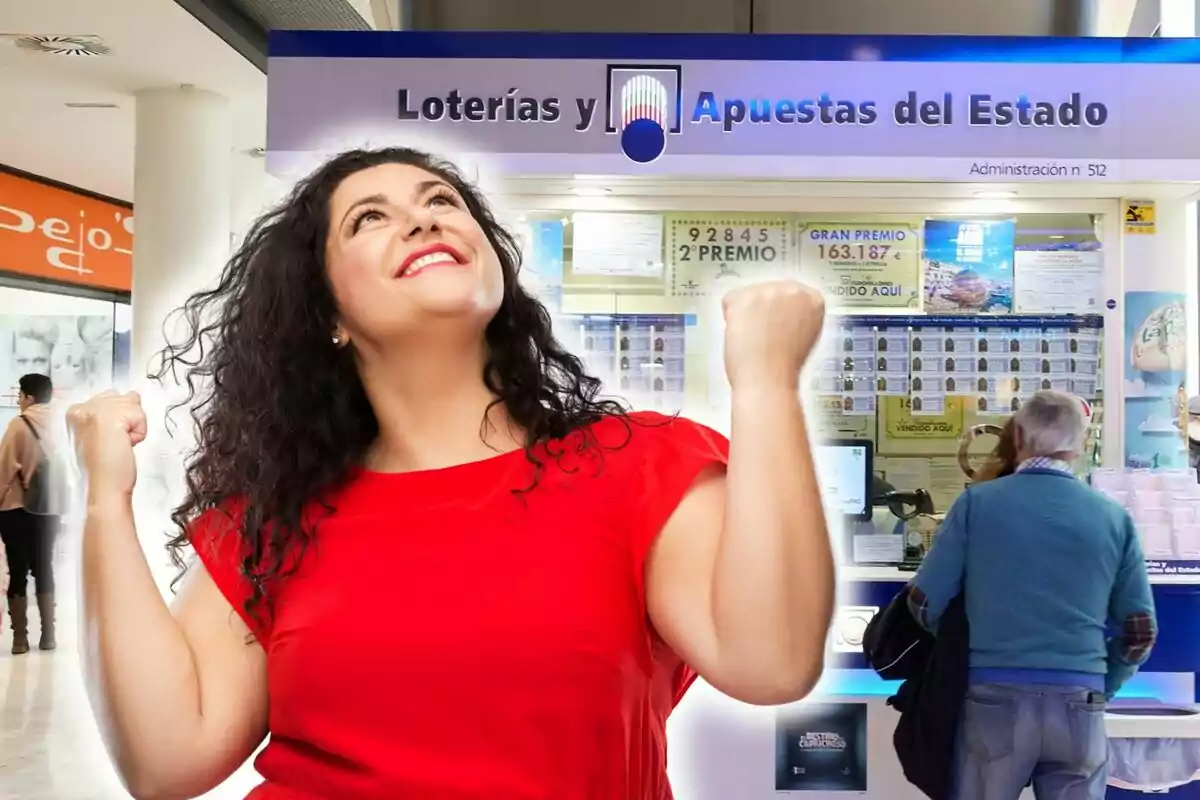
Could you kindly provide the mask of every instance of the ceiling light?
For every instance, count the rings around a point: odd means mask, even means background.
[[[1010,199],[1017,197],[1017,192],[1008,190],[986,190],[975,192],[973,196],[978,199]]]
[[[118,104],[110,102],[88,101],[71,101],[63,103],[67,108],[76,109],[114,109],[119,108]]]
[[[111,54],[111,50],[98,35],[20,35],[15,37],[15,43],[18,48],[37,53],[64,56],[102,56]]]
[[[611,190],[603,187],[585,186],[579,186],[571,189],[571,193],[577,196],[593,197],[604,196],[611,193]]]
[[[1048,236],[1049,239],[1060,240],[1067,238],[1061,234],[1053,234]]]

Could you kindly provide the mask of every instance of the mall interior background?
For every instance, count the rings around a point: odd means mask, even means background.
[[[267,33],[272,30],[534,30],[709,33],[966,34],[1001,36],[1194,36],[1197,0],[987,0],[822,3],[787,0],[706,0],[688,5],[686,16],[672,0],[615,0],[602,4],[515,0],[296,0],[33,0],[0,4],[0,217],[0,425],[15,411],[12,381],[24,371],[48,371],[67,398],[112,386],[140,385],[138,369],[162,343],[164,315],[186,295],[214,278],[228,246],[286,185],[267,171]],[[611,181],[599,188],[585,180],[520,178],[503,186],[509,222],[523,234],[529,253],[559,242],[561,263],[529,272],[571,321],[567,333],[619,391],[639,392],[647,402],[674,405],[709,391],[712,354],[706,323],[687,328],[688,304],[634,276],[616,283],[595,277],[576,259],[580,235],[601,243],[613,213],[657,214],[666,233],[676,217],[694,220],[701,238],[713,220],[792,233],[841,220],[924,232],[930,221],[962,216],[1013,223],[1014,247],[1038,258],[1061,249],[1084,255],[1116,249],[1123,236],[1118,192],[1024,186],[1017,197],[978,197],[981,186],[730,182]],[[124,796],[102,752],[83,696],[76,653],[69,647],[19,663],[0,656],[0,798],[118,798]],[[855,389],[839,392],[827,420],[849,437],[889,429],[885,414],[908,415],[899,398]],[[611,330],[612,318],[629,317],[634,352],[662,353],[662,372],[646,374],[623,363],[620,330]],[[1180,210],[1158,221],[1174,235],[1195,240],[1196,204],[1182,201],[1190,189],[1163,196]],[[918,482],[934,482],[949,453],[919,451],[892,448],[892,459],[910,461]],[[145,454],[151,472],[168,476],[177,470],[178,450],[161,440]],[[1189,271],[1189,331],[1195,336],[1196,252],[1172,253]],[[1173,675],[1141,685],[1144,692],[1189,694],[1195,687]],[[143,534],[166,583],[171,576],[160,546],[166,523]],[[255,779],[248,768],[212,797],[240,797]],[[714,784],[679,796],[684,800],[725,800],[733,790]],[[1099,355],[1122,352],[1123,331],[1100,333]],[[879,687],[847,670],[850,695],[878,695]],[[840,414],[845,399],[879,405],[868,415]],[[761,732],[746,733],[722,755],[733,758]],[[1197,347],[1189,350],[1189,391],[1196,394]],[[927,254],[914,250],[904,256],[913,269],[924,269]],[[927,396],[944,396],[946,374],[940,370]],[[64,602],[64,642],[68,642],[73,609]],[[961,425],[978,419],[977,410],[959,409]],[[879,730],[880,709],[871,706],[873,738]],[[595,318],[607,318],[608,331],[593,330]],[[7,631],[0,635],[0,653],[7,653]]]

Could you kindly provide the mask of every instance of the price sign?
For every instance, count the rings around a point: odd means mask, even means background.
[[[672,297],[704,297],[723,291],[719,282],[746,277],[766,278],[792,268],[787,218],[778,215],[698,214],[679,214],[667,216],[668,236],[669,288]]]
[[[799,231],[801,275],[822,287],[831,305],[846,307],[893,307],[918,308],[920,304],[920,266],[917,229],[909,224],[839,222],[835,223],[803,223]]]

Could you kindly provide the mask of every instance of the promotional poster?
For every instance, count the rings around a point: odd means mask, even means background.
[[[0,366],[3,370],[5,393],[0,406],[15,407],[17,400],[17,381],[22,375],[33,373],[48,375],[54,384],[56,397],[68,400],[89,395],[110,388],[113,384],[114,350],[114,325],[111,316],[34,315],[9,315],[0,317]]]
[[[832,791],[865,792],[867,788],[867,705],[862,703],[808,704],[795,711],[780,711],[776,719],[776,791]]]
[[[920,308],[920,267],[917,228],[909,224],[838,222],[834,223],[802,223],[799,227],[799,249],[801,274],[804,279],[821,287],[830,305],[847,308]]]
[[[1187,450],[1179,426],[1181,394],[1186,377],[1186,322],[1185,297],[1182,293],[1147,291],[1125,293],[1125,439],[1126,467],[1139,469],[1180,468],[1187,466]]]
[[[925,311],[931,313],[1011,313],[1013,308],[1015,224],[1012,220],[988,221],[978,220],[968,221],[933,219],[925,221],[924,244]]]

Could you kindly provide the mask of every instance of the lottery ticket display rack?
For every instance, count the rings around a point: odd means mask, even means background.
[[[962,396],[977,413],[1004,415],[1017,410],[1024,400],[1040,389],[1071,392],[1092,402],[1102,397],[1101,368],[1103,317],[1009,315],[986,317],[907,315],[903,316],[834,316],[826,331],[827,348],[819,371],[811,377],[809,389],[822,397],[839,397],[844,413],[876,413],[878,397],[908,396],[913,415],[945,413],[947,398]]]

